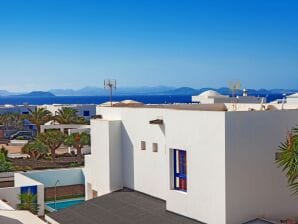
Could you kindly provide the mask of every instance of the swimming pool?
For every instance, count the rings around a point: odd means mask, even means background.
[[[45,203],[46,207],[46,209],[50,211],[50,212],[57,211],[70,207],[77,204],[81,203],[85,201],[84,198],[77,198],[75,199],[62,200],[56,201],[56,203],[53,201],[52,201]]]

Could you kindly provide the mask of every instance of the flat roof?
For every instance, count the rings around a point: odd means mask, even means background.
[[[124,190],[115,192],[93,199],[66,209],[48,214],[53,219],[62,224],[81,224],[85,223],[92,224],[156,224],[160,223],[165,224],[203,224],[199,222],[167,211],[166,210],[166,205],[165,201],[146,195],[142,193],[129,190]]]
[[[272,103],[266,103],[262,104],[258,103],[251,104],[245,103],[239,103],[235,104],[231,103],[226,103],[204,104],[200,104],[192,103],[188,104],[179,103],[175,104],[116,104],[111,108],[137,108],[144,109],[148,108],[161,109],[184,110],[203,111],[233,112],[254,111],[270,111],[274,110],[277,111],[286,110],[284,111],[291,110],[298,110],[298,103],[294,104],[284,104],[284,105]],[[99,108],[104,107],[102,108],[107,108],[107,106],[98,105]]]
[[[147,108],[166,109],[185,110],[190,110],[209,111],[226,111],[228,110],[225,104],[218,104],[131,104],[133,105],[127,104],[118,104],[112,106],[115,108]]]

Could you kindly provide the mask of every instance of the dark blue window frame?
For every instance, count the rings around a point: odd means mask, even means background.
[[[186,152],[187,151],[183,150],[174,149],[174,189],[186,192],[187,190],[187,163]],[[179,181],[177,184],[177,180]]]
[[[88,110],[83,112],[83,116],[90,116],[90,111]]]

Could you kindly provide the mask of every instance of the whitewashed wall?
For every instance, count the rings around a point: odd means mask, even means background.
[[[55,186],[56,181],[60,180],[57,186],[65,186],[70,185],[83,184],[85,183],[84,176],[84,175],[81,168],[67,168],[65,169],[57,169],[47,170],[33,171],[22,173],[24,175],[44,184],[45,187],[51,187]]]
[[[298,201],[297,197],[293,197],[287,186],[287,182],[285,176],[275,163],[275,154],[281,141],[285,139],[287,132],[298,123],[298,110],[288,110],[285,111],[247,112],[230,112],[226,114],[226,162],[227,184],[226,188],[227,200],[227,224],[237,224],[254,218],[260,216],[271,218],[278,220],[292,217],[298,219]]]
[[[6,200],[12,208],[17,209],[17,205],[20,203],[19,196],[21,192],[21,187],[32,186],[37,186],[37,196],[38,198],[37,203],[40,205],[38,215],[44,215],[44,188],[43,184],[40,183],[23,175],[19,173],[15,173],[14,176],[14,180],[15,184],[14,187],[2,188],[0,188],[0,198]]]
[[[20,173],[15,173],[14,178],[14,185],[20,189],[21,187],[30,186],[37,186],[37,203],[38,203],[40,207],[39,208],[38,215],[42,216],[43,214],[44,216],[44,185],[41,183]]]
[[[118,190],[123,188],[122,173],[122,164],[121,141],[121,121],[97,120],[90,120],[93,127],[91,130],[92,156],[86,156],[86,165],[84,170],[86,182],[86,199],[92,198],[90,191],[94,190],[97,191],[98,195],[102,195],[113,191]],[[91,184],[91,189],[88,189],[88,183]]]
[[[132,108],[99,108],[97,113],[103,115],[104,119],[122,119],[122,139],[121,143],[123,158],[123,185],[153,196],[166,200],[168,210],[208,223],[221,223],[225,218],[225,187],[224,150],[225,143],[224,132],[224,112],[183,111],[179,110]],[[187,166],[188,178],[188,192],[186,193],[171,189],[170,174],[172,167],[170,167],[170,149],[182,149],[187,151],[188,167]],[[95,150],[104,148],[104,145],[100,145],[98,140],[92,138],[92,146],[90,160],[94,156],[93,171],[97,168],[99,173],[109,165],[99,165],[102,163],[103,155],[93,156]],[[164,119],[164,125],[162,126],[149,124],[149,120]],[[99,134],[103,139],[108,138],[107,133],[104,129],[97,129]],[[158,152],[152,152],[152,143],[158,143]],[[141,141],[146,141],[146,150],[141,150]],[[91,135],[93,135],[93,129],[96,129],[91,121]],[[99,188],[104,186],[104,184],[97,183]],[[96,120],[97,123],[106,122],[101,120]],[[217,175],[215,179],[209,177]]]

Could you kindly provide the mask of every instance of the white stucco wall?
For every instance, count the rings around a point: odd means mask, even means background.
[[[0,188],[0,199],[5,199],[12,208],[17,209],[17,205],[20,203],[19,196],[21,192],[21,187],[32,186],[37,186],[37,203],[40,205],[38,215],[44,215],[44,185],[39,182],[25,176],[19,173],[15,173],[14,176],[14,187],[2,188]]]
[[[10,206],[15,209],[17,208],[17,204],[21,203],[20,202],[18,196],[20,193],[20,187],[8,187],[6,188],[0,188],[0,199],[3,200],[3,199],[7,201]]]
[[[84,168],[86,187],[86,195],[87,199],[92,198],[90,191],[95,190],[98,195],[106,194],[119,189],[123,189],[122,172],[121,135],[121,121],[100,120],[96,119],[91,121],[91,140],[92,144],[91,148],[92,152],[91,156],[85,156],[85,168]],[[88,189],[88,183],[91,184],[91,189]]]
[[[224,116],[224,112],[185,111],[180,111],[170,110],[165,120],[166,138],[167,148],[183,149],[187,151],[187,165],[188,189],[186,194],[178,191],[172,190],[167,190],[167,209],[198,220],[202,222],[211,224],[222,223],[225,219],[225,161],[224,148],[225,144],[224,131],[225,125]]]
[[[226,113],[226,169],[227,181],[226,185],[227,213],[227,224],[237,224],[254,218],[260,216],[278,220],[292,217],[298,219],[298,202],[297,198],[293,197],[287,187],[287,182],[285,176],[275,163],[275,154],[281,141],[285,139],[286,133],[294,126],[298,123],[298,110],[288,110],[285,111],[247,112],[232,112]]]
[[[97,114],[103,115],[103,119],[91,120],[92,154],[86,158],[86,175],[91,178],[87,179],[94,189],[107,193],[111,193],[109,171],[111,163],[109,149],[113,152],[114,156],[122,154],[122,166],[123,186],[166,200],[167,210],[210,224],[237,224],[261,216],[271,218],[280,218],[295,217],[298,210],[297,200],[290,196],[291,192],[288,190],[285,176],[274,162],[275,152],[286,133],[293,125],[298,124],[298,110],[274,111],[252,111],[230,112],[198,111],[152,108],[123,108],[98,107]],[[171,169],[171,149],[181,149],[187,151],[187,181],[188,189],[186,193],[172,190]],[[114,120],[121,121],[121,128],[110,131],[110,123]],[[110,146],[110,139],[115,139],[122,151],[117,151]],[[164,125],[153,125],[148,122],[155,119],[160,119],[164,120]],[[158,143],[158,152],[152,152],[152,143]],[[141,150],[141,141],[146,141],[146,150]],[[121,141],[119,142],[118,134],[113,134],[121,130]]]
[[[33,171],[22,173],[26,176],[44,184],[45,187],[54,187],[57,180],[59,180],[59,182],[57,186],[64,186],[71,185],[84,184],[85,182],[83,173],[81,168],[67,168],[65,169],[55,169],[47,170]]]
[[[39,204],[39,208],[38,215],[44,215],[44,185],[41,183],[20,173],[15,173],[14,178],[14,186],[20,188],[26,186],[37,186],[37,203]]]
[[[121,119],[122,123],[122,134],[121,141],[123,160],[123,185],[141,192],[166,200],[168,210],[208,223],[219,223],[225,219],[225,188],[224,149],[225,145],[224,130],[225,126],[224,121],[224,112],[206,112],[159,109],[129,108],[99,108],[97,113],[103,115],[103,120],[91,121],[91,135],[95,134],[92,130],[97,129],[98,133],[97,135],[104,139],[109,138],[104,130],[94,126],[95,122],[104,126],[106,122],[105,119]],[[187,151],[188,192],[186,193],[171,189],[170,178],[171,180],[170,153],[170,149],[182,149]],[[103,154],[95,156],[96,164],[93,163],[94,169],[98,170],[97,178],[103,180],[109,177],[98,177],[108,164],[102,164],[102,160],[108,161]],[[94,156],[93,147],[100,148],[107,147],[102,144],[99,146],[101,140],[92,138],[91,158]],[[149,124],[149,120],[164,119],[164,126]],[[152,143],[158,143],[158,152],[152,152]],[[146,141],[146,150],[141,150],[141,141]],[[106,184],[97,182],[98,186],[102,188]],[[216,178],[209,178],[212,176],[216,176]],[[87,159],[86,164],[90,163]]]

